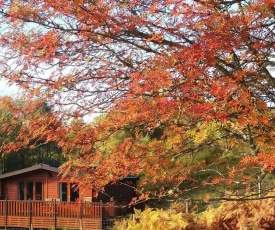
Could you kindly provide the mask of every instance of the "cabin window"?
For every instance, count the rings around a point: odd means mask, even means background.
[[[77,200],[79,197],[79,192],[77,184],[72,184],[71,182],[70,187],[70,201],[73,202],[77,201]]]
[[[35,200],[42,200],[42,182],[19,182],[18,189],[18,199],[21,200],[30,200],[28,199]]]
[[[19,192],[18,196],[20,197],[18,197],[19,199],[20,200],[24,200],[24,182],[19,182],[19,187],[18,192]]]
[[[35,182],[35,200],[42,200],[42,182]]]
[[[59,183],[59,195],[60,201],[67,201],[68,194],[67,183]]]
[[[77,187],[77,184],[73,183],[70,183],[63,182],[59,183],[59,195],[60,201],[66,201],[75,202],[79,197],[79,191]]]
[[[29,199],[33,200],[33,189],[34,191],[33,186],[33,182],[28,182],[26,183],[27,185],[26,184],[27,190],[27,199]]]

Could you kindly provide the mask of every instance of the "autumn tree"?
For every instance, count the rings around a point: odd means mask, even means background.
[[[274,170],[274,114],[269,108],[273,106],[275,97],[274,90],[275,82],[271,72],[274,67],[274,42],[275,12],[273,0],[259,0],[253,1],[235,0],[176,1],[178,0],[134,1],[95,0],[91,1],[15,0],[13,1],[0,1],[1,23],[2,27],[0,41],[2,52],[0,61],[2,76],[23,88],[28,97],[44,97],[54,109],[55,116],[67,125],[65,132],[50,128],[33,129],[36,135],[55,141],[71,159],[63,167],[78,175],[79,169],[87,182],[98,188],[110,181],[115,181],[131,173],[138,174],[145,172],[143,183],[158,183],[158,194],[164,196],[187,192],[193,187],[219,184],[230,185],[242,185],[240,195],[245,196],[252,182],[258,182]],[[113,134],[122,130],[130,130],[132,134],[106,152],[102,144],[110,139]],[[71,120],[89,117],[97,113],[107,113],[106,119],[104,123],[89,124],[73,122],[69,126]],[[45,120],[41,114],[35,122],[43,128],[50,117]],[[230,154],[235,160],[229,163],[224,157]],[[26,134],[22,145],[27,144],[30,137]],[[15,143],[7,146],[7,150],[15,148]],[[151,138],[149,142],[144,140],[145,133]],[[186,182],[189,187],[185,189]]]
[[[33,107],[31,111],[23,110],[21,109],[30,103],[21,98],[0,97],[0,124],[1,130],[0,134],[1,154],[1,173],[13,171],[23,168],[29,167],[35,164],[41,163],[54,164],[58,166],[64,162],[65,158],[62,154],[61,148],[59,148],[55,142],[47,140],[45,136],[38,136],[35,130],[43,129],[58,128],[60,124],[57,119],[54,123],[54,119],[51,115],[51,110],[42,99],[31,103]],[[37,120],[43,117],[44,120],[46,117],[50,117],[51,123],[45,122],[41,127],[41,123]],[[38,124],[39,122],[39,127],[34,123],[35,119]]]

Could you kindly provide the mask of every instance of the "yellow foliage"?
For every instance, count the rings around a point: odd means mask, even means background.
[[[214,230],[223,229],[246,230],[263,230],[275,226],[275,199],[262,199],[264,200],[244,201],[224,202],[219,208],[215,209],[210,209],[204,213],[206,219],[212,216],[211,221],[208,221],[208,227]],[[212,217],[214,213],[214,218]],[[208,214],[212,213],[212,215]]]
[[[143,211],[135,210],[135,214],[132,215],[131,218],[120,221],[115,224],[114,230],[156,230],[154,229],[163,230],[197,230],[201,229],[208,230],[261,230],[272,229],[275,225],[275,199],[268,199],[249,201],[243,201],[225,202],[220,205],[220,207],[216,208],[210,207],[207,211],[197,214],[186,214],[177,209],[171,208],[167,210],[159,209],[154,209],[148,208]]]
[[[195,227],[198,226],[196,223],[194,214],[185,214],[177,211],[173,209],[166,210],[160,209],[155,209],[148,208],[143,211],[135,210],[135,214],[132,215],[131,218],[117,222],[114,228],[116,230],[157,230],[155,229],[162,230],[184,230],[199,229]]]

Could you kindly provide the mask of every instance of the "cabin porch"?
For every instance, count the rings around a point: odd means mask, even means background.
[[[7,227],[36,229],[57,229],[64,228],[68,229],[97,230],[104,228],[104,220],[107,220],[113,217],[121,215],[122,209],[112,204],[103,204],[100,202],[61,202],[53,200],[54,201],[36,201],[30,200],[26,201],[10,200],[0,200],[0,227]]]

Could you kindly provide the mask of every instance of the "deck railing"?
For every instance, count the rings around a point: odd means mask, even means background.
[[[61,217],[74,217],[79,218],[77,217],[96,218],[101,217],[102,207],[103,206],[100,202],[94,203],[96,202],[68,202],[46,201],[22,201],[4,200],[0,200],[0,215],[24,216],[30,216],[28,215],[37,216],[47,216],[49,217],[54,215]],[[112,208],[112,205],[107,205],[106,208]]]
[[[48,201],[34,201],[30,200],[28,201],[0,200],[0,226],[7,227],[24,227],[31,228],[35,227],[42,228],[60,228],[62,227],[74,229],[88,229],[92,227],[92,229],[101,229],[102,223],[102,219],[114,216],[120,215],[120,208],[116,207],[112,204],[103,204],[100,202],[70,202]]]

